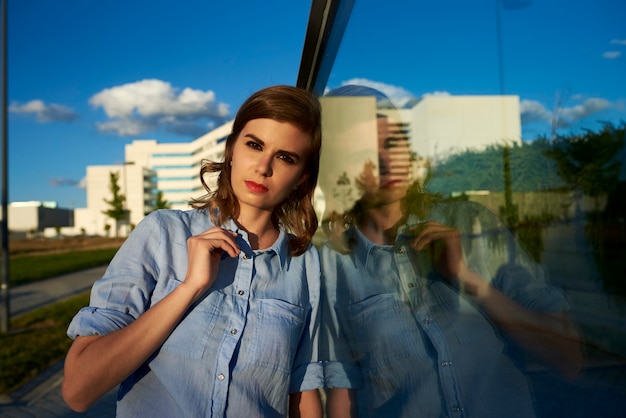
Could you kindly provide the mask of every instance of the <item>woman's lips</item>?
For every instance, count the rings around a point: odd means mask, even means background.
[[[380,188],[387,189],[389,189],[397,187],[404,184],[405,182],[401,180],[391,180],[381,184]]]
[[[245,181],[245,184],[247,188],[251,191],[255,193],[263,193],[268,191],[268,188],[261,184],[257,183],[253,181]]]

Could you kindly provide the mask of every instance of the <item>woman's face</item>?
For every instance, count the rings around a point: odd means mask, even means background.
[[[378,154],[379,158],[378,171],[378,181],[376,187],[366,187],[364,197],[368,201],[372,203],[387,204],[401,199],[406,195],[411,179],[411,171],[410,150],[408,140],[404,134],[394,131],[394,125],[385,117],[377,117],[378,143]]]
[[[280,122],[270,119],[255,119],[246,123],[236,140],[233,149],[231,175],[231,185],[239,202],[241,213],[252,211],[273,211],[275,207],[283,202],[295,188],[305,181],[308,176],[304,169],[308,155],[310,140],[309,136],[290,123]]]

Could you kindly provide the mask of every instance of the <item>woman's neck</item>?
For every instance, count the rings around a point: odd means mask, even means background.
[[[361,218],[358,222],[358,226],[362,233],[371,241],[380,245],[387,245],[395,243],[398,227],[405,221],[400,202],[394,202],[392,204],[365,209]]]
[[[255,215],[247,214],[249,215],[241,214],[236,220],[236,224],[247,232],[250,245],[253,250],[265,249],[273,245],[279,235],[279,230],[272,222],[270,213],[263,212]]]

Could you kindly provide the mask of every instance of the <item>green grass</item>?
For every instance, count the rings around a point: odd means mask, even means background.
[[[64,357],[72,342],[65,334],[70,321],[80,308],[89,304],[88,292],[61,302],[29,312],[11,320],[11,333],[0,334],[0,394],[7,394],[39,374],[44,370]]]
[[[41,255],[15,256],[10,258],[9,263],[9,280],[10,286],[15,286],[41,280],[63,274],[82,270],[108,264],[117,251],[117,248],[102,249],[79,251],[75,251],[64,253]]]
[[[11,319],[9,333],[0,333],[0,394],[8,394],[39,374],[44,370],[64,357],[72,342],[66,334],[69,323],[78,310],[89,303],[89,292],[82,294],[48,306],[40,308]],[[10,286],[15,286],[85,269],[108,264],[117,251],[117,248],[99,249],[40,255],[18,255],[10,257],[9,266]]]

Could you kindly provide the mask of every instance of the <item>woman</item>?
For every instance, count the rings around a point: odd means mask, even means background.
[[[538,268],[516,245],[510,233],[486,208],[471,202],[436,203],[422,190],[428,175],[416,176],[413,167],[418,161],[411,153],[409,143],[398,114],[381,93],[365,87],[345,86],[331,92],[329,100],[336,96],[373,98],[375,130],[368,137],[377,139],[378,165],[366,161],[356,182],[362,195],[346,213],[328,213],[324,222],[329,240],[321,249],[323,285],[323,307],[321,356],[325,361],[325,383],[329,417],[512,417],[534,417],[533,401],[527,380],[519,365],[527,356],[557,370],[567,377],[574,377],[580,369],[581,357],[577,333],[566,314],[567,304],[560,292],[549,286]],[[365,139],[360,137],[353,139],[361,145]],[[352,117],[360,124],[364,117]],[[515,252],[507,246],[512,240]]]
[[[241,106],[225,146],[224,162],[204,164],[200,174],[219,173],[216,191],[210,191],[205,198],[193,201],[193,211],[157,211],[147,216],[136,228],[109,265],[104,277],[93,285],[90,306],[81,310],[71,322],[67,335],[75,339],[66,358],[63,397],[72,408],[80,412],[120,383],[117,416],[183,417],[202,416],[286,416],[288,408],[294,417],[302,410],[311,414],[319,414],[318,386],[321,373],[316,358],[319,292],[319,259],[310,242],[318,224],[311,201],[318,175],[321,138],[319,101],[308,92],[289,86],[274,86],[255,93]]]

